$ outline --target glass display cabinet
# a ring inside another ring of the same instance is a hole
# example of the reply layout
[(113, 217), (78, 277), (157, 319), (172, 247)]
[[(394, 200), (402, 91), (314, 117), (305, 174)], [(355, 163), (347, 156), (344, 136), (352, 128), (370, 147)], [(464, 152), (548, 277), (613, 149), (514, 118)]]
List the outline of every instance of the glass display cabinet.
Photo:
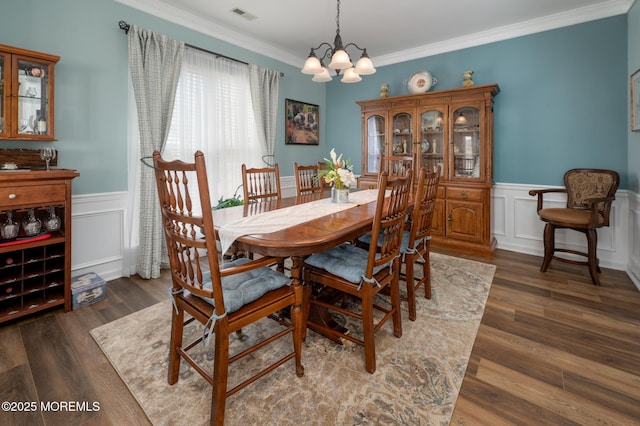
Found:
[(361, 106), (362, 122), (362, 172), (358, 180), (358, 188), (365, 189), (375, 187), (380, 169), (380, 156), (385, 155), (413, 155), (416, 162), (414, 169), (424, 168), (430, 172), (440, 166), (441, 176), (433, 222), (431, 247), (487, 257), (492, 257), (497, 242), (491, 232), (491, 190), (493, 185), (493, 101), (500, 88), (494, 84), (411, 95), (385, 98), (356, 102)]
[(54, 72), (55, 64), (60, 60), (58, 56), (2, 45), (0, 47), (0, 140), (21, 140), (54, 141)]

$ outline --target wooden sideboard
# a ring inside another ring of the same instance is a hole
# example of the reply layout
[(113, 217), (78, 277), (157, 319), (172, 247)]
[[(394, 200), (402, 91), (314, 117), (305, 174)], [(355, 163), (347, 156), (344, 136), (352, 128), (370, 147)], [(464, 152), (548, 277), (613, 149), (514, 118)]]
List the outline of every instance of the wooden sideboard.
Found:
[(430, 92), (423, 94), (383, 98), (357, 102), (361, 109), (362, 133), (362, 171), (357, 187), (364, 189), (374, 187), (383, 164), (381, 160), (383, 156), (415, 156), (414, 171), (421, 167), (432, 171), (436, 166), (441, 166), (441, 177), (433, 223), (432, 247), (446, 251), (459, 252), (492, 258), (497, 243), (491, 232), (491, 190), (493, 186), (493, 102), (500, 89), (497, 84)]
[[(0, 228), (7, 220), (7, 212), (11, 212), (12, 220), (20, 226), (19, 233), (16, 239), (0, 239), (0, 323), (11, 320), (47, 309), (63, 306), (65, 311), (71, 310), (71, 206), (72, 180), (80, 174), (74, 170), (62, 169), (53, 169), (49, 171), (42, 170), (24, 171), (0, 171)], [(22, 223), (31, 208), (42, 223), (42, 231), (34, 237), (26, 237)], [(52, 209), (61, 220), (59, 229), (48, 233), (44, 225)]]

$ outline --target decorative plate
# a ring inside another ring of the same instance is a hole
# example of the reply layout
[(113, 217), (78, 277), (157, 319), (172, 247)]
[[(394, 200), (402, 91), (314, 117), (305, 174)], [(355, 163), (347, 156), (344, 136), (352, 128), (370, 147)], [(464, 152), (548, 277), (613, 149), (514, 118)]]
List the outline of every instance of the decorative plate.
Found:
[(417, 94), (426, 93), (431, 87), (437, 83), (437, 79), (432, 76), (429, 71), (419, 71), (410, 76), (408, 83), (408, 87), (409, 91), (413, 94)]

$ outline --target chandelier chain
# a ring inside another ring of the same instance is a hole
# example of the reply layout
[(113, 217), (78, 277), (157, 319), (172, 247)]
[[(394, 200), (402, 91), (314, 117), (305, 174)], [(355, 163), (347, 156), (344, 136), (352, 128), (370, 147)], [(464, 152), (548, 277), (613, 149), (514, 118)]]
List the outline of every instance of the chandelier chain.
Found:
[(336, 23), (337, 31), (336, 29), (336, 34), (339, 34), (340, 32), (340, 20), (339, 22), (340, 16), (340, 0), (337, 0), (337, 8)]

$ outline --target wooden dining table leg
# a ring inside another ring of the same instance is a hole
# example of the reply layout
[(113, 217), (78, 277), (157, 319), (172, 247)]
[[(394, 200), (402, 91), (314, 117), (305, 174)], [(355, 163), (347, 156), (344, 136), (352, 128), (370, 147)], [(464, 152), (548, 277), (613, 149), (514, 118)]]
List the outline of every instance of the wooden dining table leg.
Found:
[[(304, 296), (304, 318), (305, 330), (304, 339), (306, 339), (306, 330), (308, 328), (339, 344), (344, 344), (344, 341), (338, 336), (326, 333), (320, 328), (315, 326), (315, 324), (321, 325), (325, 327), (335, 329), (341, 333), (345, 333), (349, 330), (337, 323), (331, 316), (329, 310), (322, 306), (311, 303), (311, 297), (318, 297), (312, 294), (313, 287), (313, 283), (303, 282)], [(291, 275), (294, 280), (302, 281), (302, 269), (304, 261), (304, 257), (292, 257), (292, 262)]]

